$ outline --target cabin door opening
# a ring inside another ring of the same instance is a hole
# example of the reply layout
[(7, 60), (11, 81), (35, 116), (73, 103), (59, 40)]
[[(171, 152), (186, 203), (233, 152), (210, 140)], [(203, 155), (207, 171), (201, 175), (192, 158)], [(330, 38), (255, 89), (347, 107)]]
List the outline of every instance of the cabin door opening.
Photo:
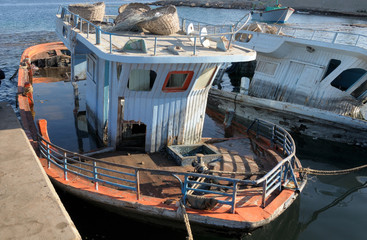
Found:
[(116, 148), (122, 150), (128, 148), (132, 149), (131, 148), (144, 151), (145, 149), (146, 129), (146, 125), (138, 121), (128, 121), (124, 120), (125, 99), (121, 98), (119, 100), (119, 127), (118, 142)]

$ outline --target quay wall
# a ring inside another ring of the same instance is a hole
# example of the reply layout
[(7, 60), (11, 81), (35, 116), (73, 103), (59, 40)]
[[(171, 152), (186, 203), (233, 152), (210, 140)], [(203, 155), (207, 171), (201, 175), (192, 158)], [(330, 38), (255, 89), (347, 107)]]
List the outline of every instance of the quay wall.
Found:
[[(367, 16), (367, 0), (351, 0), (347, 1), (343, 0), (279, 0), (279, 3), (285, 6), (291, 7), (299, 11), (307, 11), (328, 14), (352, 15), (357, 16)], [(225, 8), (234, 9), (250, 9), (259, 10), (263, 9), (266, 5), (271, 3), (273, 1), (256, 0), (162, 0), (152, 3), (158, 5), (166, 5), (170, 4), (178, 6), (205, 7)]]
[(39, 160), (17, 118), (15, 113), (10, 105), (4, 102), (0, 102), (0, 205), (0, 239), (59, 239), (68, 240), (81, 239), (80, 235), (58, 196), (48, 177), (44, 171)]

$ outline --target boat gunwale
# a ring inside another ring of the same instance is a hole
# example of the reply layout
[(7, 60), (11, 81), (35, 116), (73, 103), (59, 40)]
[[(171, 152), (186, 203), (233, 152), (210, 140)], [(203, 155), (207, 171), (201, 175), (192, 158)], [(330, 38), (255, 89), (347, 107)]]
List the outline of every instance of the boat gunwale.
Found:
[[(362, 42), (361, 38), (366, 38), (367, 40), (367, 35), (363, 34), (359, 34), (347, 32), (335, 31), (323, 30), (319, 29), (305, 28), (289, 26), (284, 26), (277, 24), (267, 24), (270, 26), (275, 27), (279, 30), (275, 34), (269, 33), (257, 32), (245, 29), (240, 30), (237, 34), (252, 34), (257, 36), (271, 36), (283, 39), (290, 42), (307, 41), (308, 44), (313, 43), (310, 45), (317, 45), (316, 43), (325, 45), (326, 44), (331, 44), (339, 46), (341, 45), (345, 47), (355, 47), (359, 50), (367, 51), (367, 46), (363, 47), (364, 46), (357, 45)], [(343, 35), (352, 36), (356, 37), (356, 41), (353, 43), (349, 43), (337, 42), (339, 35)], [(329, 37), (314, 39), (316, 31), (317, 32), (330, 34), (334, 34), (334, 37)], [(311, 32), (311, 34), (304, 34), (307, 36), (312, 35), (308, 38), (296, 35), (297, 30), (298, 31)], [(249, 43), (253, 41), (251, 38), (248, 42), (235, 41), (236, 44), (240, 46), (245, 46)], [(287, 34), (283, 34), (282, 31), (284, 29), (288, 29), (293, 30), (293, 35)], [(254, 43), (255, 47), (258, 44)]]
[[(26, 56), (31, 59), (33, 50), (39, 50), (43, 48), (47, 50), (51, 47), (52, 47), (52, 44), (60, 45), (61, 43), (59, 42), (57, 43), (53, 43), (41, 44), (27, 48), (22, 56), (21, 61), (22, 63), (26, 58)], [(31, 110), (26, 97), (19, 95), (18, 97), (19, 101), (23, 102), (22, 107), (21, 105), (20, 110), (25, 112), (29, 114)], [(30, 119), (22, 117), (21, 116), (21, 120), (23, 124), (23, 127), (25, 131), (29, 131), (29, 126), (33, 125), (36, 130), (35, 124), (32, 117), (32, 120), (33, 124), (31, 123), (30, 125)], [(24, 74), (18, 78), (18, 87), (22, 89), (22, 83), (24, 86), (24, 83), (27, 79), (27, 74)], [(38, 146), (37, 145), (41, 143), (39, 142), (41, 141), (37, 142), (37, 137), (32, 136), (34, 137), (33, 139), (29, 138), (30, 141), (34, 141), (35, 145), (33, 145), (36, 151)], [(246, 226), (253, 225), (262, 224), (258, 222), (254, 223), (245, 222), (241, 224), (245, 224)], [(23, 73), (27, 73), (27, 69), (20, 65), (19, 68), (20, 70), (21, 68)], [(294, 196), (294, 194), (298, 194), (298, 190), (290, 190), (293, 193), (290, 195)], [(76, 187), (69, 184), (71, 184), (72, 183), (66, 184), (68, 183), (62, 183), (61, 181), (61, 184), (65, 184), (71, 187)], [(290, 160), (286, 158), (281, 162), (286, 162)], [(48, 174), (47, 166), (44, 166), (45, 170)], [(269, 219), (265, 219), (261, 222), (265, 221), (265, 223), (269, 221)], [(281, 196), (276, 194), (275, 199), (277, 199), (277, 196)], [(270, 218), (276, 217), (272, 215), (271, 214)], [(295, 152), (293, 152), (292, 156), (295, 156)], [(281, 211), (280, 212), (275, 214), (275, 215), (279, 215)], [(205, 177), (209, 177), (208, 175), (204, 175)], [(283, 190), (278, 194), (282, 194)], [(270, 206), (272, 202), (270, 202), (269, 204), (269, 208)], [(302, 181), (302, 186), (304, 182), (305, 181)], [(200, 177), (200, 174), (196, 175)], [(229, 222), (231, 221), (229, 220), (225, 220)], [(100, 192), (99, 195), (101, 194)]]

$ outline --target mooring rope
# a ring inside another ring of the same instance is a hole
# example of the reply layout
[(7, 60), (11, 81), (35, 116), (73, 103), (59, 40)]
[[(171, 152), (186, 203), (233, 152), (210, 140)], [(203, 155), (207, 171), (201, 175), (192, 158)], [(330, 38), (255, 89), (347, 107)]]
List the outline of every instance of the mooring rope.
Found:
[(367, 164), (365, 165), (364, 165), (352, 168), (341, 170), (317, 170), (308, 168), (304, 168), (296, 169), (294, 170), (301, 173), (304, 173), (314, 175), (338, 175), (347, 174), (352, 172), (361, 170), (365, 168), (367, 168)]
[(187, 212), (186, 213), (186, 209), (182, 199), (180, 201), (180, 206), (181, 210), (184, 220), (185, 224), (188, 234), (187, 240), (193, 240), (193, 237), (190, 224)]

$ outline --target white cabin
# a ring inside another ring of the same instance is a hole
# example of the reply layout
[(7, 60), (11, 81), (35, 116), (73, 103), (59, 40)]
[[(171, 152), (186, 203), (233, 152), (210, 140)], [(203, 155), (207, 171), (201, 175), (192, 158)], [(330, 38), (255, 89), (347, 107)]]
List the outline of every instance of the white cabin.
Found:
[(279, 31), (282, 35), (258, 33), (252, 33), (252, 38), (248, 41), (239, 44), (257, 51), (256, 68), (249, 89), (249, 95), (257, 97), (292, 103), (316, 108), (359, 119), (367, 119), (365, 111), (365, 100), (367, 96), (367, 50), (363, 43), (367, 40), (366, 36), (344, 33), (317, 31), (297, 29), (299, 34), (303, 33), (302, 38), (287, 35), (296, 31), (294, 29), (283, 27)]
[[(117, 148), (122, 147), (139, 147), (148, 152), (156, 152), (168, 145), (177, 144), (195, 144), (200, 142), (204, 121), (208, 92), (217, 73), (224, 63), (250, 61), (256, 58), (255, 51), (229, 44), (225, 51), (216, 49), (215, 43), (209, 47), (200, 46), (200, 38), (190, 37), (184, 34), (175, 34), (168, 36), (160, 36), (148, 34), (126, 33), (116, 33), (112, 34), (85, 20), (64, 9), (57, 19), (56, 30), (59, 37), (70, 50), (72, 54), (73, 78), (86, 65), (87, 94), (86, 98), (87, 108), (87, 120), (101, 139), (106, 139), (107, 145)], [(114, 19), (110, 16), (106, 16), (106, 22), (111, 22), (109, 18)], [(76, 23), (71, 19), (77, 19)]]
[[(367, 145), (367, 103), (367, 36), (349, 33), (321, 31), (310, 29), (296, 29), (285, 26), (275, 28), (271, 26), (268, 30), (274, 34), (243, 30), (236, 36), (237, 44), (257, 51), (256, 63), (241, 63), (240, 69), (250, 80), (246, 87), (246, 93), (238, 93), (222, 92), (216, 89), (212, 90), (209, 98), (224, 111), (235, 111), (237, 116), (250, 120), (258, 118), (263, 118), (280, 125), (288, 130), (316, 138), (358, 145)], [(268, 25), (263, 25), (257, 28), (264, 29)]]

